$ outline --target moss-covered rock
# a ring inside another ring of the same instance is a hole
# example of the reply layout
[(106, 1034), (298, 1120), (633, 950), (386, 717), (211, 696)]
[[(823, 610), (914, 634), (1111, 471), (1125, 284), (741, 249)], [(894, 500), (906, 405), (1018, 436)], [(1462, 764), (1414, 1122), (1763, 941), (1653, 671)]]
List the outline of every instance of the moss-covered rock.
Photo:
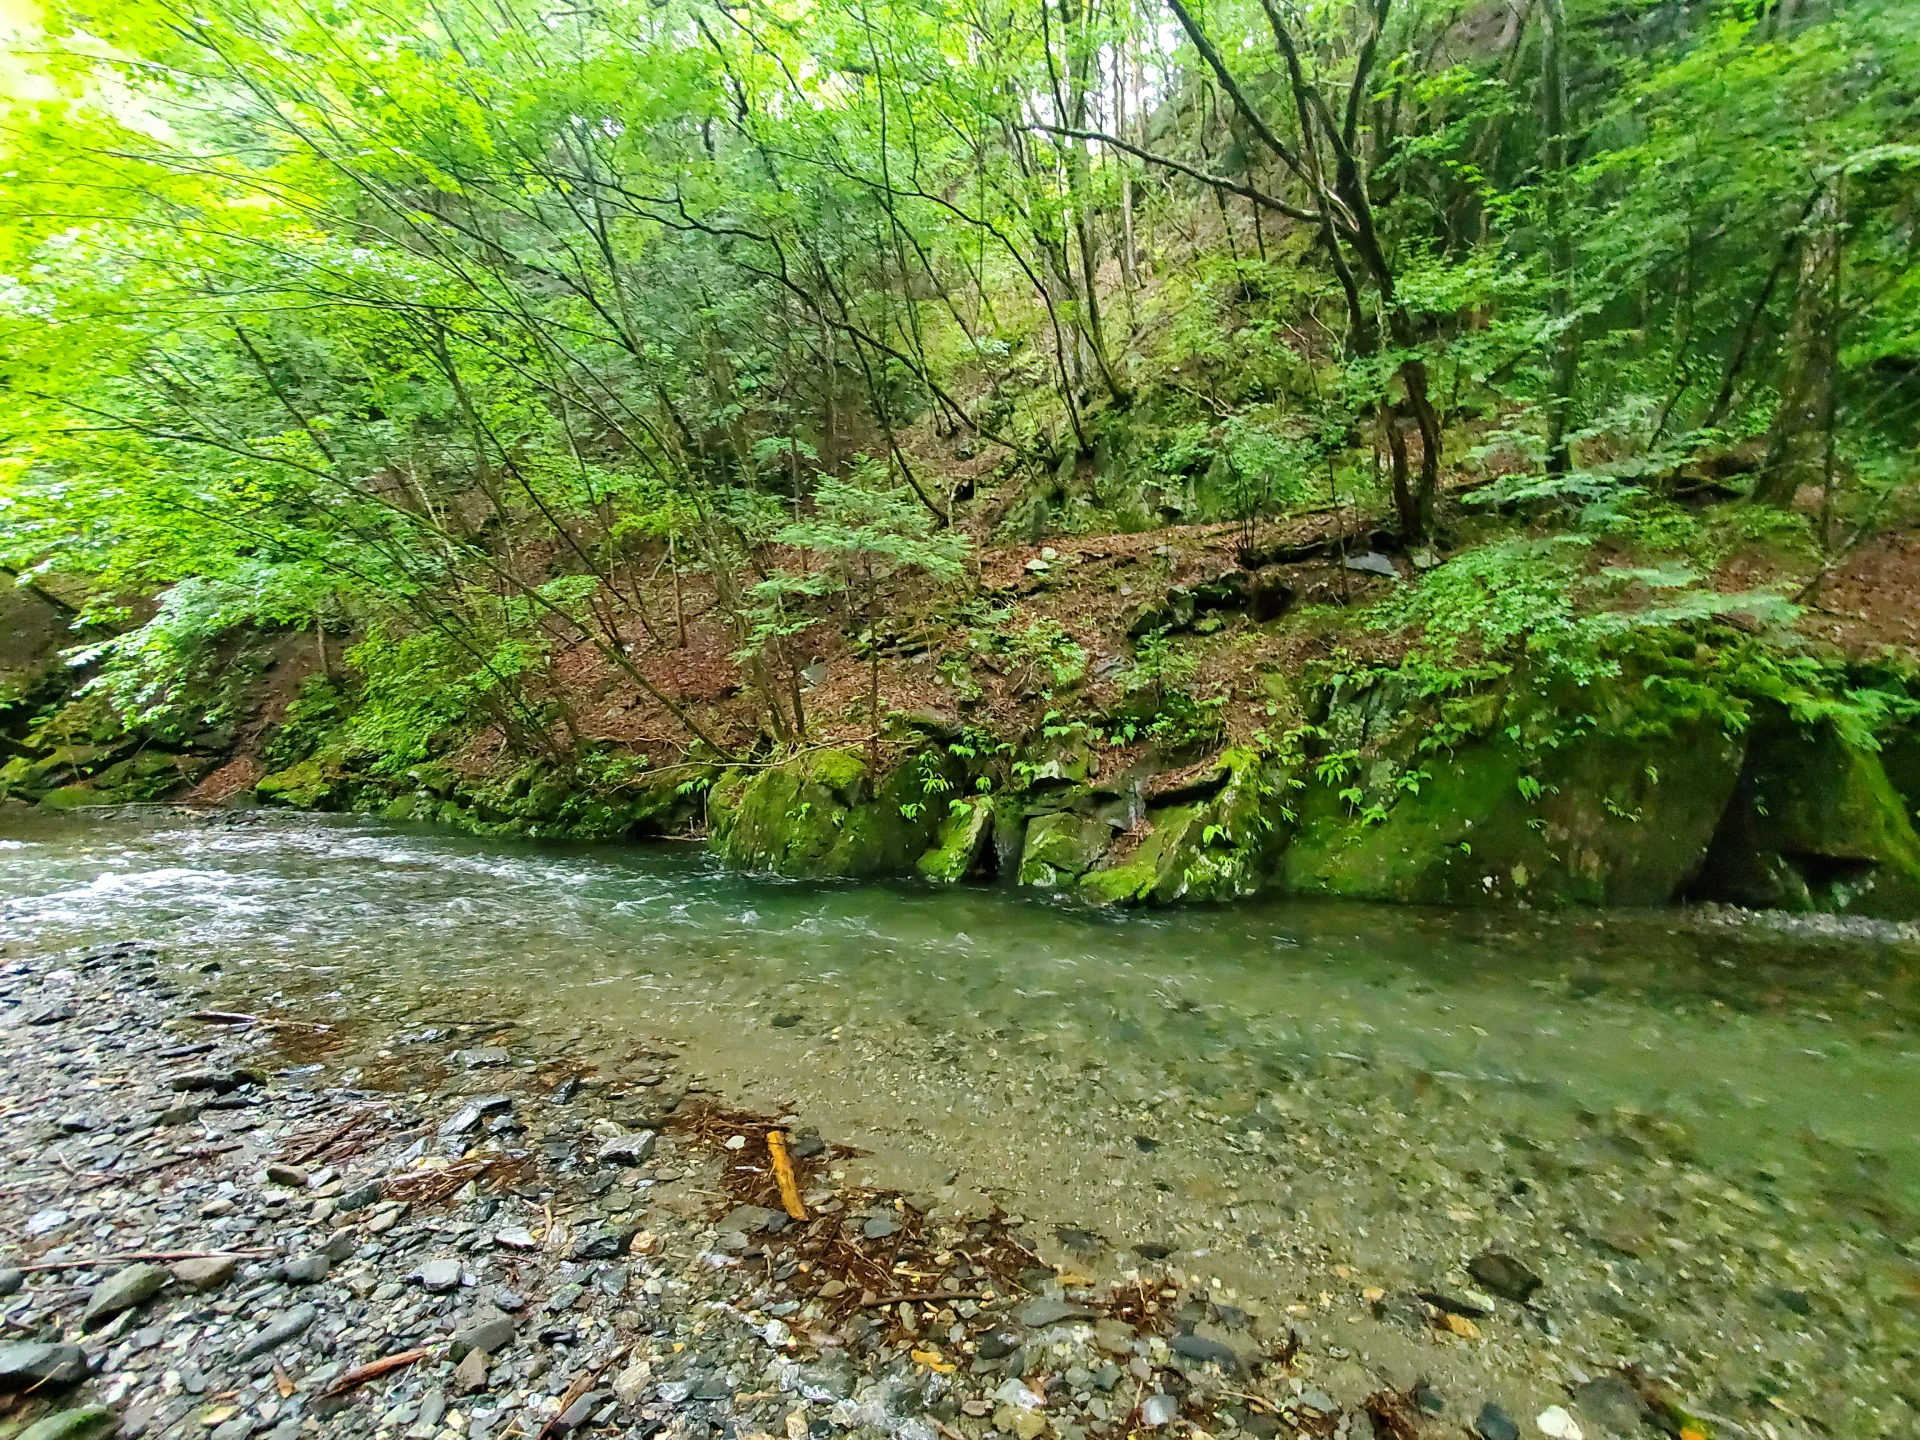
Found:
[(338, 801), (341, 781), (339, 773), (316, 756), (264, 777), (255, 784), (255, 793), (264, 802), (298, 809), (321, 810), (329, 808)]
[(937, 843), (917, 861), (917, 868), (922, 876), (935, 883), (950, 884), (959, 883), (984, 871), (990, 865), (993, 828), (993, 807), (987, 799), (955, 801), (939, 831)]
[(1087, 872), (1104, 853), (1114, 834), (1112, 827), (1103, 820), (1064, 810), (1035, 816), (1028, 825), (1016, 877), (1019, 885), (1046, 888), (1062, 887)]
[(706, 800), (710, 839), (715, 851), (732, 864), (794, 876), (852, 877), (907, 873), (934, 841), (955, 767), (942, 751), (923, 751), (872, 784), (863, 757), (851, 751), (822, 750), (761, 770), (730, 769), (713, 786)]
[(1698, 873), (1738, 773), (1743, 746), (1714, 722), (1702, 720), (1667, 727), (1666, 734), (1593, 731), (1540, 752), (1503, 733), (1467, 741), (1451, 754), (1422, 756), (1421, 777), (1402, 767), (1391, 782), (1402, 789), (1378, 799), (1362, 785), (1359, 805), (1339, 781), (1310, 788), (1303, 805), (1301, 830), (1284, 854), (1281, 886), (1291, 893), (1443, 904), (1527, 901), (1655, 906), (1672, 900)]
[(1891, 781), (1879, 755), (1846, 743), (1828, 727), (1807, 729), (1770, 716), (1755, 732), (1736, 792), (1717, 831), (1707, 862), (1693, 890), (1695, 896), (1771, 908), (1852, 912), (1902, 920), (1920, 916), (1920, 845), (1903, 799)]
[(1290, 777), (1283, 767), (1246, 749), (1224, 753), (1215, 772), (1186, 788), (1190, 801), (1149, 810), (1147, 832), (1129, 849), (1117, 849), (1106, 864), (1084, 875), (1079, 890), (1086, 899), (1103, 904), (1170, 904), (1185, 900), (1223, 900), (1254, 895), (1269, 883), (1291, 828), (1289, 819)]

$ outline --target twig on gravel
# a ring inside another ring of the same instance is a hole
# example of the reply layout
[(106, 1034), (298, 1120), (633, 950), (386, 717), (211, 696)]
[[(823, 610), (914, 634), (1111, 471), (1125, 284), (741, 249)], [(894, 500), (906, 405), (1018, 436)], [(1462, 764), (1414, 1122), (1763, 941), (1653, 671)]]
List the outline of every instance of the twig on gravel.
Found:
[(861, 1300), (856, 1308), (869, 1308), (889, 1306), (901, 1302), (946, 1302), (956, 1300), (979, 1300), (987, 1297), (985, 1291), (958, 1291), (954, 1292), (902, 1292), (886, 1294), (870, 1300)]
[(341, 1395), (365, 1382), (410, 1365), (426, 1357), (429, 1352), (426, 1348), (418, 1348), (380, 1358), (346, 1372), (323, 1394), (329, 1397)]
[(207, 1023), (231, 1025), (261, 1025), (269, 1027), (305, 1029), (324, 1033), (330, 1030), (330, 1025), (308, 1022), (301, 1022), (257, 1016), (243, 1013), (212, 1010), (201, 1010), (188, 1013), (186, 1018)]
[(372, 1116), (374, 1111), (370, 1109), (358, 1112), (347, 1121), (316, 1142), (287, 1156), (286, 1163), (293, 1165), (303, 1164), (319, 1155)]
[(270, 1249), (152, 1252), (133, 1252), (116, 1256), (76, 1257), (31, 1263), (12, 1267), (24, 1272), (49, 1271), (70, 1268), (95, 1268), (141, 1262), (170, 1262), (197, 1259), (226, 1258), (259, 1258), (276, 1254)]
[(206, 1146), (179, 1153), (167, 1158), (155, 1161), (126, 1172), (93, 1172), (88, 1178), (89, 1182), (76, 1188), (83, 1192), (112, 1184), (122, 1184), (140, 1177), (196, 1159), (203, 1159), (243, 1148), (242, 1142), (234, 1142), (223, 1145)]

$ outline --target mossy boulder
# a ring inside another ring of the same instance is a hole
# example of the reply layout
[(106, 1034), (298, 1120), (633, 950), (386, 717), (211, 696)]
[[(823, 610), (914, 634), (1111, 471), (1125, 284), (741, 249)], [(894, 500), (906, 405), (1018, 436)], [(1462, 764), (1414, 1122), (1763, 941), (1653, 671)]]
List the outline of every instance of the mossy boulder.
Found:
[(1503, 733), (1467, 741), (1452, 753), (1423, 756), (1420, 778), (1401, 768), (1392, 783), (1400, 788), (1376, 799), (1364, 786), (1358, 807), (1339, 782), (1311, 786), (1303, 803), (1301, 829), (1283, 856), (1281, 884), (1289, 893), (1441, 904), (1536, 902), (1658, 906), (1672, 900), (1698, 874), (1739, 772), (1743, 744), (1710, 720), (1668, 726), (1666, 733), (1589, 732), (1541, 752)]
[(1847, 743), (1828, 727), (1800, 728), (1778, 717), (1756, 729), (1733, 801), (1728, 806), (1693, 895), (1747, 905), (1803, 911), (1836, 911), (1902, 919), (1920, 918), (1920, 844), (1903, 798), (1892, 782), (1879, 754)]
[(990, 866), (993, 829), (993, 807), (986, 798), (955, 801), (940, 828), (936, 844), (919, 858), (917, 868), (922, 876), (935, 883), (955, 884), (981, 873)]
[(321, 810), (330, 808), (339, 798), (342, 778), (338, 771), (315, 756), (264, 777), (254, 786), (256, 795), (264, 802), (296, 809)]
[(1019, 885), (1047, 888), (1062, 887), (1090, 870), (1111, 843), (1114, 831), (1106, 821), (1065, 810), (1034, 816), (1027, 826), (1016, 878)]
[(873, 782), (863, 756), (851, 751), (822, 750), (758, 770), (732, 769), (717, 779), (706, 800), (710, 842), (717, 853), (734, 865), (792, 876), (855, 877), (907, 873), (935, 840), (957, 769), (941, 750), (924, 750)]
[(1216, 770), (1197, 784), (1186, 787), (1187, 802), (1149, 810), (1147, 831), (1130, 848), (1116, 847), (1105, 864), (1083, 875), (1079, 887), (1082, 897), (1099, 904), (1170, 904), (1184, 900), (1223, 900), (1254, 895), (1268, 884), (1291, 827), (1287, 818), (1290, 778), (1286, 769), (1245, 749), (1223, 754)]

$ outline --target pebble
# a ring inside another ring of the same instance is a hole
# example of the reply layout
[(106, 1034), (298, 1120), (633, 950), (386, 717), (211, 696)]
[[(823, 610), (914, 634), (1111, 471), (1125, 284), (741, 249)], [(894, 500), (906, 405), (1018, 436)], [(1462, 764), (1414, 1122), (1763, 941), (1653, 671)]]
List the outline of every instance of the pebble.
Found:
[(1490, 1401), (1483, 1405), (1473, 1424), (1474, 1433), (1482, 1440), (1519, 1440), (1519, 1428), (1517, 1422), (1497, 1403)]
[(1475, 1281), (1497, 1296), (1519, 1303), (1526, 1303), (1544, 1284), (1544, 1280), (1516, 1258), (1501, 1251), (1489, 1249), (1474, 1257), (1467, 1265), (1468, 1272)]
[(1179, 1409), (1177, 1400), (1173, 1396), (1163, 1393), (1157, 1393), (1147, 1397), (1140, 1406), (1140, 1423), (1149, 1428), (1162, 1428), (1172, 1423), (1178, 1417)]
[(318, 1312), (313, 1305), (303, 1304), (284, 1313), (238, 1347), (235, 1353), (240, 1360), (247, 1360), (268, 1353), (303, 1333), (316, 1320)]
[(92, 1328), (101, 1320), (112, 1317), (149, 1299), (165, 1285), (170, 1277), (169, 1272), (158, 1265), (142, 1262), (127, 1266), (93, 1287), (81, 1320), (82, 1328)]
[(656, 1138), (652, 1130), (639, 1130), (606, 1139), (596, 1152), (596, 1161), (602, 1165), (638, 1166), (644, 1164), (654, 1154)]
[(430, 1293), (448, 1293), (458, 1288), (461, 1282), (461, 1267), (458, 1259), (440, 1258), (426, 1262), (412, 1272), (408, 1278)]
[(1556, 1405), (1547, 1408), (1536, 1417), (1536, 1427), (1550, 1440), (1584, 1440), (1583, 1429), (1566, 1409)]
[(212, 1256), (178, 1261), (172, 1265), (171, 1272), (176, 1280), (193, 1290), (205, 1292), (219, 1289), (225, 1286), (237, 1272), (239, 1259), (233, 1256)]

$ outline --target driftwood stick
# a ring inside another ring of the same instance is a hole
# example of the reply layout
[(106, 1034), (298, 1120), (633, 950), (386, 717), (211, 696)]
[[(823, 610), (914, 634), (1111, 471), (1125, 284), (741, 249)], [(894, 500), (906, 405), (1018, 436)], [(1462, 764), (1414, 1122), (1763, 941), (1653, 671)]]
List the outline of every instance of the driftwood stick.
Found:
[(338, 1396), (368, 1381), (418, 1362), (430, 1353), (425, 1347), (385, 1356), (346, 1372), (324, 1394), (328, 1396)]
[(140, 1262), (170, 1262), (197, 1259), (228, 1258), (261, 1258), (277, 1253), (270, 1249), (148, 1252), (133, 1252), (116, 1256), (77, 1257), (59, 1260), (35, 1262), (14, 1267), (24, 1272), (50, 1271), (71, 1268), (98, 1268)]

